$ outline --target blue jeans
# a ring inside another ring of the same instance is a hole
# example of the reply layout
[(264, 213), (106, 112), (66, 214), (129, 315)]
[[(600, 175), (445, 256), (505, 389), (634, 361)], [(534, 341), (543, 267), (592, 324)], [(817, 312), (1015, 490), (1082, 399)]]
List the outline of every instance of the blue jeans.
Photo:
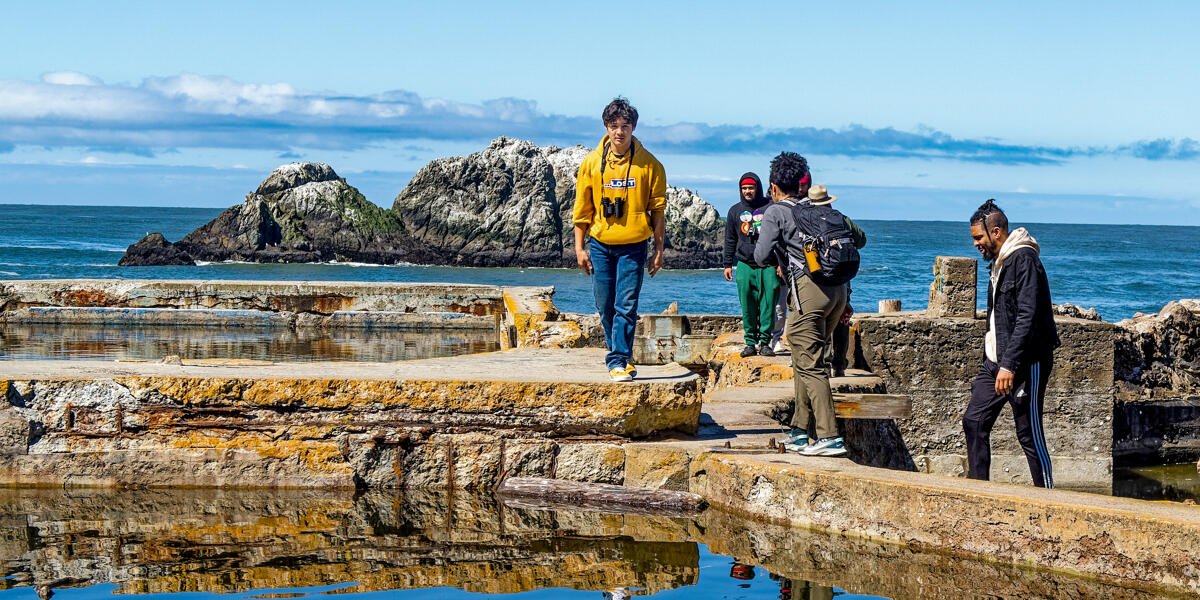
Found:
[(637, 307), (647, 256), (647, 245), (645, 241), (630, 244), (614, 245), (605, 244), (589, 237), (589, 253), (593, 268), (593, 284), (596, 306), (601, 318), (607, 349), (606, 364), (609, 368), (624, 367), (626, 362), (630, 361), (635, 331), (638, 319)]

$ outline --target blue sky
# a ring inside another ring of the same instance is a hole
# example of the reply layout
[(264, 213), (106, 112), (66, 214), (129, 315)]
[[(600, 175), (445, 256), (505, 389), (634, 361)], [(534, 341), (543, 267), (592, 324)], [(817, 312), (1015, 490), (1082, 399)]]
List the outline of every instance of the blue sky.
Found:
[(637, 3), (622, 11), (593, 3), (304, 3), (115, 3), (9, 4), (0, 30), (0, 169), (0, 202), (226, 206), (239, 202), (274, 166), (294, 160), (326, 161), (376, 203), (388, 206), (416, 170), (433, 158), (476, 151), (497, 135), (529, 138), (540, 144), (594, 144), (601, 133), (598, 110), (617, 93), (629, 97), (643, 115), (636, 134), (664, 161), (671, 183), (691, 187), (722, 209), (734, 201), (735, 177), (747, 169), (766, 174), (769, 157), (786, 148), (808, 156), (816, 178), (841, 198), (844, 211), (862, 218), (961, 219), (985, 198), (995, 196), (1017, 221), (1116, 222), (1200, 225), (1200, 112), (1194, 109), (1200, 86), (1200, 42), (1192, 30), (1200, 18), (1200, 3), (1052, 3)]

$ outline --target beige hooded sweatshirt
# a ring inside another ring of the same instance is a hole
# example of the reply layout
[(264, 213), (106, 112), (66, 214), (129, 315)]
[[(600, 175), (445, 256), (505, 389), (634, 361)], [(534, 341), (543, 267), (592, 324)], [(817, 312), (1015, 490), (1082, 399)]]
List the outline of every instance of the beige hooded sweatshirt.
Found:
[(990, 281), (991, 296), (990, 303), (994, 306), (989, 321), (988, 331), (985, 337), (985, 356), (994, 363), (999, 363), (994, 308), (995, 293), (999, 278), (1005, 259), (1020, 248), (1031, 247), (1037, 254), (1040, 250), (1037, 241), (1029, 234), (1025, 228), (1021, 227), (1011, 232), (999, 251), (991, 270)]

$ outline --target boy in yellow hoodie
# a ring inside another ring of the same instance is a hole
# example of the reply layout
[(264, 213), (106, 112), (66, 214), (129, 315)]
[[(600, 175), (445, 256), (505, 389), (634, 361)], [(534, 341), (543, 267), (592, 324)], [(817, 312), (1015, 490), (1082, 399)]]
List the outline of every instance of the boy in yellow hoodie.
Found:
[[(612, 381), (630, 381), (637, 374), (631, 359), (631, 352), (638, 315), (638, 300), (645, 270), (653, 277), (662, 266), (665, 231), (666, 177), (662, 164), (632, 135), (638, 120), (638, 111), (623, 98), (616, 98), (606, 106), (601, 116), (608, 133), (582, 163), (578, 175), (573, 218), (576, 257), (581, 269), (592, 276), (596, 306), (600, 314), (608, 351), (606, 363)], [(646, 241), (654, 237), (653, 252), (648, 257)]]

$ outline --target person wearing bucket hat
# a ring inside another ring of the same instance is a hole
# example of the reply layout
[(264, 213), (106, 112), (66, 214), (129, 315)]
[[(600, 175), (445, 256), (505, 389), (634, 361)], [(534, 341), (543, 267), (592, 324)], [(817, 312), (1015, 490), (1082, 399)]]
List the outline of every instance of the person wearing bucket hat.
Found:
[(808, 195), (808, 198), (813, 206), (821, 206), (828, 205), (837, 200), (836, 196), (829, 195), (826, 187), (822, 185), (815, 185), (810, 188)]
[[(846, 305), (842, 315), (831, 334), (832, 343), (826, 346), (826, 360), (833, 368), (833, 376), (838, 377), (844, 376), (848, 363), (847, 355), (849, 338), (849, 319), (853, 314), (853, 310), (850, 304), (850, 297), (852, 293), (849, 283), (846, 284), (847, 300)], [(831, 204), (837, 200), (837, 196), (830, 195), (826, 187), (822, 185), (815, 185), (810, 188), (808, 197), (813, 206), (823, 206)], [(855, 224), (847, 218), (846, 222), (848, 226), (856, 235), (865, 239), (865, 236)]]
[(724, 277), (727, 281), (736, 281), (739, 301), (741, 305), (745, 347), (740, 354), (744, 357), (760, 354), (766, 356), (774, 356), (770, 345), (775, 313), (775, 305), (781, 283), (773, 265), (760, 265), (753, 260), (754, 246), (758, 238), (764, 212), (771, 201), (763, 195), (761, 180), (754, 172), (748, 172), (739, 177), (739, 188), (741, 200), (730, 208), (727, 215), (723, 257)]

